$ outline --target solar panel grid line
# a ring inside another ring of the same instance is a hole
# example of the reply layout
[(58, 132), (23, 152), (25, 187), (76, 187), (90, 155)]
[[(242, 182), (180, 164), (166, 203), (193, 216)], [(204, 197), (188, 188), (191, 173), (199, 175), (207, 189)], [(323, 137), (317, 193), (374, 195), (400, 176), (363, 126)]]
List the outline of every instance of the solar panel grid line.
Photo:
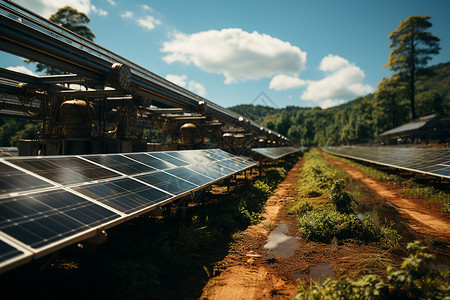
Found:
[(58, 243), (66, 237), (75, 236), (79, 232), (89, 231), (101, 223), (108, 223), (110, 220), (119, 218), (121, 216), (111, 211), (108, 207), (101, 207), (89, 200), (64, 190), (60, 189), (47, 194), (37, 193), (25, 196), (15, 199), (11, 199), (9, 203), (3, 201), (1, 204), (2, 221), (0, 224), (0, 230), (5, 233), (21, 241), (34, 249), (38, 249), (51, 244)]
[[(126, 176), (131, 175), (150, 172), (158, 170), (155, 168), (132, 159), (124, 155), (116, 154), (114, 155), (93, 155), (79, 156), (79, 158), (86, 160), (90, 162), (106, 168), (119, 173)], [(109, 167), (105, 164), (109, 163)]]
[[(178, 195), (172, 193), (169, 191), (163, 189), (155, 185), (153, 185), (147, 182), (143, 181), (136, 177), (130, 177), (130, 179), (132, 179), (140, 183), (144, 184), (149, 187), (153, 188), (166, 193), (173, 197)], [(147, 173), (145, 174), (138, 174), (134, 176), (144, 176), (152, 173)]]
[[(97, 205), (105, 208), (121, 216), (127, 216), (123, 212), (103, 203), (102, 202), (92, 198), (79, 192), (75, 189), (74, 188), (76, 187), (64, 187), (63, 189), (69, 192), (87, 200)], [(110, 181), (106, 181), (104, 182), (108, 182)]]
[[(16, 170), (39, 180), (48, 184), (43, 186), (42, 185), (41, 189), (46, 190), (45, 189), (57, 187), (61, 187), (61, 185), (46, 178), (32, 172), (26, 169), (19, 166), (17, 166), (13, 164), (9, 161), (5, 159), (0, 159), (0, 162), (7, 166), (12, 168)], [(13, 194), (22, 194), (22, 192), (13, 192), (15, 193), (10, 193)], [(2, 173), (0, 176), (3, 175)], [(25, 192), (29, 190), (24, 191)]]
[(6, 236), (0, 231), (0, 273), (7, 271), (23, 264), (31, 261), (34, 253), (26, 248), (21, 246), (13, 240)]
[(268, 147), (264, 148), (252, 148), (251, 150), (254, 152), (271, 159), (273, 160), (277, 160), (287, 155), (301, 151), (301, 149), (300, 148), (288, 147)]
[(35, 157), (37, 158), (29, 157), (21, 159), (19, 158), (4, 159), (9, 161), (14, 165), (46, 179), (59, 186), (64, 186), (70, 184), (75, 184), (108, 178), (121, 176), (118, 173), (104, 168), (81, 159), (76, 156), (68, 156), (59, 158), (57, 157)]
[[(180, 160), (176, 163), (183, 166), (165, 165), (171, 167), (162, 171), (157, 171), (153, 168), (151, 172), (128, 175), (116, 171), (108, 170), (108, 167), (78, 156), (63, 157), (61, 162), (55, 162), (36, 159), (51, 168), (65, 168), (73, 166), (81, 166), (79, 171), (83, 173), (85, 167), (96, 171), (87, 173), (91, 181), (83, 181), (79, 183), (67, 183), (54, 182), (44, 176), (45, 182), (53, 184), (48, 189), (36, 189), (19, 194), (10, 193), (0, 199), (0, 232), (10, 240), (32, 252), (34, 257), (39, 257), (78, 241), (86, 239), (96, 235), (98, 231), (109, 228), (167, 203), (188, 195), (235, 173), (248, 169), (256, 164), (230, 155), (220, 150), (214, 151), (202, 151), (166, 154), (166, 157), (174, 156), (185, 157), (185, 160)], [(161, 177), (172, 180), (173, 187), (180, 189), (171, 193), (167, 189), (151, 184), (145, 180), (144, 176)], [(11, 163), (13, 169), (18, 170), (23, 168), (15, 164)], [(34, 171), (40, 164), (29, 164)], [(131, 157), (126, 157), (127, 160), (119, 159), (123, 162), (133, 161)], [(196, 179), (197, 183), (189, 181), (189, 175)], [(85, 191), (91, 188), (94, 194), (90, 194)], [(219, 163), (228, 164), (228, 167), (220, 166)], [(118, 158), (117, 155), (104, 155)], [(35, 176), (33, 172), (25, 169), (29, 173)], [(8, 201), (16, 205), (9, 205)], [(32, 204), (30, 208), (27, 203)], [(29, 160), (34, 158), (24, 158)]]
[[(371, 148), (347, 149), (335, 149), (330, 147), (323, 149), (326, 151), (336, 155), (346, 157), (357, 160), (364, 161), (371, 163), (399, 169), (422, 174), (445, 178), (450, 178), (450, 171), (445, 168), (437, 168), (437, 162), (442, 161), (444, 156), (442, 154), (446, 155), (450, 153), (450, 150), (441, 150), (434, 152), (436, 150), (428, 149), (398, 148), (396, 149), (392, 148), (376, 149)], [(419, 157), (416, 159), (418, 164), (413, 166), (408, 165), (409, 157), (405, 159), (403, 155)], [(342, 153), (344, 152), (350, 152), (353, 154)]]
[[(122, 176), (125, 177), (130, 175), (126, 173), (124, 173), (118, 170), (99, 163), (95, 161), (89, 159), (89, 158), (81, 156), (79, 156), (79, 158), (87, 162), (98, 166), (106, 169), (110, 171), (118, 173), (118, 176)], [(111, 180), (114, 179), (113, 177)], [(150, 167), (147, 168), (150, 169)], [(144, 171), (143, 173), (145, 173)], [(89, 182), (91, 182), (90, 180)]]

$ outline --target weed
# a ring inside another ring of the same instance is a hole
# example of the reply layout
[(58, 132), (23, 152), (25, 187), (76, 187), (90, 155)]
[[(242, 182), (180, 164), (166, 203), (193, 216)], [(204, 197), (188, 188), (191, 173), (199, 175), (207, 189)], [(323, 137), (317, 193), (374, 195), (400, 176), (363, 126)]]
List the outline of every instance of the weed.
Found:
[(340, 213), (345, 214), (355, 214), (352, 204), (356, 202), (353, 196), (348, 192), (344, 190), (345, 186), (345, 184), (343, 180), (339, 180), (335, 182), (334, 182), (330, 192), (331, 194), (331, 202), (335, 205), (335, 209)]
[(350, 279), (346, 278), (337, 280), (328, 280), (321, 284), (313, 282), (308, 285), (300, 283), (299, 292), (294, 299), (448, 299), (450, 291), (449, 278), (450, 273), (448, 267), (444, 270), (434, 270), (430, 269), (430, 263), (434, 261), (434, 256), (423, 251), (427, 248), (417, 242), (407, 244), (407, 250), (410, 254), (409, 257), (405, 258), (400, 270), (396, 270), (391, 267), (387, 267), (387, 279), (386, 281), (377, 276), (372, 274), (363, 276), (357, 279)]

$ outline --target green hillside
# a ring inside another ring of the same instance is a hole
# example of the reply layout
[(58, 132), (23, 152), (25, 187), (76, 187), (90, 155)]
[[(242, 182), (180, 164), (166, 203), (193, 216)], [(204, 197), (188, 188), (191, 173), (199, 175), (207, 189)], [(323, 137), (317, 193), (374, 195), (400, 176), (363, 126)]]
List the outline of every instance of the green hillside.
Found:
[[(298, 144), (313, 145), (361, 144), (373, 140), (378, 134), (394, 127), (390, 118), (390, 113), (385, 104), (387, 99), (376, 99), (373, 93), (364, 97), (360, 97), (339, 106), (326, 109), (321, 109), (320, 107), (306, 108), (291, 106), (281, 109), (272, 108), (259, 105), (241, 105), (230, 107), (230, 109), (249, 118), (290, 138)], [(416, 85), (416, 109), (419, 117), (428, 115), (437, 112), (447, 115), (450, 111), (450, 61), (427, 68), (425, 73), (417, 78)], [(405, 93), (398, 101), (396, 113), (398, 117), (397, 126), (410, 121), (411, 117), (408, 97)], [(441, 104), (436, 109), (436, 100)]]

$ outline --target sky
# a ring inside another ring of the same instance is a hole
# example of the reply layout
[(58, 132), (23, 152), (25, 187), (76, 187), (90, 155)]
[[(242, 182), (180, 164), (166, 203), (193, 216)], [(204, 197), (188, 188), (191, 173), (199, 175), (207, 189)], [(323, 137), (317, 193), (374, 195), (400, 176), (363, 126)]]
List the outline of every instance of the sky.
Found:
[[(228, 107), (240, 104), (257, 104), (283, 108), (287, 106), (313, 107), (318, 106), (325, 108), (338, 105), (373, 92), (382, 77), (391, 75), (390, 70), (382, 67), (387, 63), (390, 52), (388, 34), (410, 15), (430, 15), (432, 26), (430, 31), (441, 39), (441, 52), (430, 61), (429, 65), (450, 61), (450, 0), (309, 0), (229, 0), (225, 1), (207, 0), (166, 0), (162, 1), (136, 0), (15, 0), (21, 5), (47, 18), (65, 5), (69, 5), (87, 14), (91, 20), (88, 25), (96, 36), (95, 43), (223, 107)], [(23, 63), (22, 59), (2, 52), (0, 56), (0, 67), (31, 73), (35, 73), (33, 66)]]

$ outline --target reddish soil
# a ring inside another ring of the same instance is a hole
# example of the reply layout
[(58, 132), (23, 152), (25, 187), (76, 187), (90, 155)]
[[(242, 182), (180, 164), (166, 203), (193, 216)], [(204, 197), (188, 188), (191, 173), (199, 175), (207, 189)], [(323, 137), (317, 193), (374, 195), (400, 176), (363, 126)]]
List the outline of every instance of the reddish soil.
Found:
[[(402, 253), (386, 251), (374, 246), (351, 242), (345, 242), (338, 244), (326, 244), (313, 242), (302, 239), (298, 239), (298, 249), (289, 257), (268, 258), (264, 246), (271, 231), (275, 229), (281, 222), (286, 223), (289, 229), (288, 236), (299, 236), (296, 217), (286, 214), (286, 207), (296, 199), (295, 185), (303, 161), (299, 161), (294, 167), (272, 196), (267, 201), (262, 221), (249, 227), (231, 247), (228, 255), (216, 265), (213, 276), (204, 288), (201, 299), (276, 299), (293, 298), (296, 293), (299, 279), (294, 278), (294, 274), (300, 274), (306, 282), (310, 280), (311, 267), (321, 264), (327, 264), (331, 266), (334, 277), (345, 276), (355, 277), (362, 274), (363, 270), (372, 269), (376, 274), (383, 275), (387, 266), (400, 263)], [(420, 235), (429, 235), (448, 242), (449, 226), (448, 217), (441, 213), (432, 204), (424, 205), (399, 193), (398, 187), (392, 187), (375, 181), (369, 178), (345, 164), (332, 161), (338, 166), (343, 168), (354, 178), (367, 186), (368, 192), (372, 193), (374, 201), (388, 201), (398, 207), (407, 218), (408, 224)], [(449, 264), (449, 252), (445, 249), (443, 263)]]
[(344, 170), (353, 178), (362, 183), (371, 190), (373, 194), (377, 195), (385, 201), (394, 205), (407, 222), (407, 225), (414, 230), (420, 235), (425, 237), (437, 239), (450, 243), (450, 216), (442, 211), (438, 204), (431, 203), (427, 203), (422, 199), (407, 195), (407, 189), (403, 188), (399, 189), (398, 185), (387, 184), (375, 180), (367, 176), (344, 162), (334, 160), (326, 156), (326, 159)]

